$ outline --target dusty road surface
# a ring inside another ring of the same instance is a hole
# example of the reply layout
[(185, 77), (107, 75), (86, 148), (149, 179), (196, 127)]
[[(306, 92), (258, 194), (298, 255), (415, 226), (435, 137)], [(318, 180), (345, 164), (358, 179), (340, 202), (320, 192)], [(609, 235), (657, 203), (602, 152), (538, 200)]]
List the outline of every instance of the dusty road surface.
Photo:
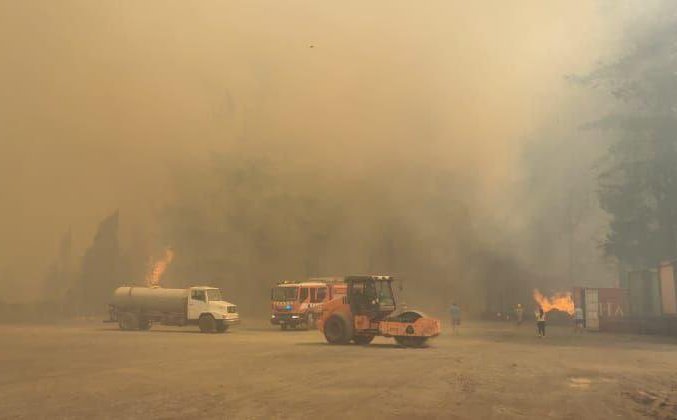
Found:
[(521, 418), (599, 419), (620, 418), (677, 418), (677, 341), (673, 339), (599, 334), (573, 336), (568, 328), (551, 328), (547, 338), (539, 341), (532, 325), (465, 324), (460, 336), (442, 335), (426, 349), (396, 348), (389, 339), (377, 338), (371, 346), (333, 346), (325, 344), (318, 331), (281, 332), (261, 322), (244, 325), (225, 334), (204, 335), (191, 328), (154, 327), (150, 332), (120, 332), (111, 325), (91, 322), (56, 326), (0, 325), (0, 417), (5, 418), (327, 418), (431, 418), (456, 419)]

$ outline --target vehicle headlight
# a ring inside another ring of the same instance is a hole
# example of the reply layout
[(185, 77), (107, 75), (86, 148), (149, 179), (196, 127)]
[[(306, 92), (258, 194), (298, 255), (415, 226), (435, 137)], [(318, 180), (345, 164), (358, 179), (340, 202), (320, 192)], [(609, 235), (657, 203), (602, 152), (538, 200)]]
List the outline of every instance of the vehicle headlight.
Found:
[(272, 313), (271, 318), (276, 318), (276, 316), (277, 315), (273, 314)]
[(292, 315), (291, 318), (296, 319), (300, 317), (297, 315)]

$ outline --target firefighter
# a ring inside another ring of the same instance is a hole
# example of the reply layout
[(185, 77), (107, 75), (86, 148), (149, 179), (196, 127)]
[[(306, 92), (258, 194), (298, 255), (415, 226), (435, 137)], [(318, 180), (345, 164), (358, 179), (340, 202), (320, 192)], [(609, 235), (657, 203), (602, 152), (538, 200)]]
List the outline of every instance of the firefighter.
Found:
[(537, 326), (539, 339), (545, 337), (546, 317), (545, 312), (544, 312), (542, 307), (539, 306), (537, 312), (536, 310), (535, 315)]
[(584, 324), (584, 314), (582, 308), (579, 307), (575, 307), (574, 313), (575, 323), (575, 332), (577, 333), (581, 333), (583, 332)]
[(461, 321), (461, 310), (459, 306), (455, 303), (452, 303), (451, 307), (450, 308), (450, 312), (452, 324), (452, 333), (454, 334), (458, 334), (458, 329), (460, 325)]
[(524, 313), (522, 305), (518, 303), (516, 306), (515, 311), (515, 316), (517, 325), (521, 325), (523, 321), (523, 313)]

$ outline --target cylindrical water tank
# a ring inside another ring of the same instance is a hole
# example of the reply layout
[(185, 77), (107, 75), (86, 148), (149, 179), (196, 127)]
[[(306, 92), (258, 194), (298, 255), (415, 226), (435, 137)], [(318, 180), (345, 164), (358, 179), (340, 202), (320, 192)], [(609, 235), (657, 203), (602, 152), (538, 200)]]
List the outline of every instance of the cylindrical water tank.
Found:
[(113, 304), (122, 310), (143, 311), (176, 312), (185, 312), (186, 308), (188, 293), (188, 289), (172, 289), (158, 288), (136, 287), (120, 287), (115, 290), (113, 297)]

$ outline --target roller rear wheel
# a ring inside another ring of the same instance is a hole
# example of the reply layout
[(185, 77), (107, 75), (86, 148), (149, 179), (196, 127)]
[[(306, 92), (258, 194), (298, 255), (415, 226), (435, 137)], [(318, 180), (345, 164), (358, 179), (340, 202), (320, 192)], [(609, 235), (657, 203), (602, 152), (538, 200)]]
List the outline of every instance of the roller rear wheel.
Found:
[(330, 316), (324, 324), (324, 334), (328, 343), (333, 344), (348, 344), (353, 337), (353, 330), (352, 325), (346, 317), (340, 314), (337, 314)]

